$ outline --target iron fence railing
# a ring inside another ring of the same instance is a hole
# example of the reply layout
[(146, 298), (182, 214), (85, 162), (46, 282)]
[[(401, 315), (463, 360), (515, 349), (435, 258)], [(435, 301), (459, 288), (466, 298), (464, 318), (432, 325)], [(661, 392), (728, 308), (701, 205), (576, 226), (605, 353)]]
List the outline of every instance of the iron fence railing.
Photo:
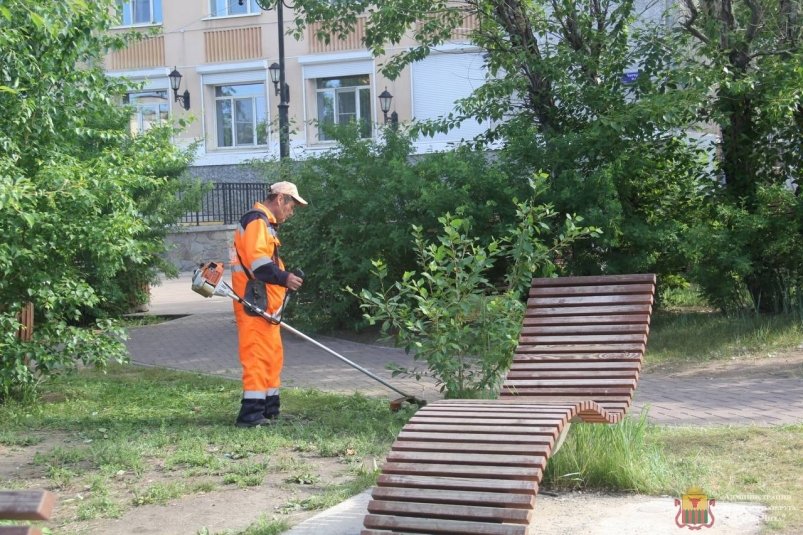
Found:
[(260, 183), (215, 183), (214, 188), (205, 194), (199, 211), (188, 212), (181, 218), (180, 223), (193, 225), (212, 224), (233, 224), (239, 220), (240, 216), (251, 208), (255, 202), (265, 200), (268, 190), (268, 185)]

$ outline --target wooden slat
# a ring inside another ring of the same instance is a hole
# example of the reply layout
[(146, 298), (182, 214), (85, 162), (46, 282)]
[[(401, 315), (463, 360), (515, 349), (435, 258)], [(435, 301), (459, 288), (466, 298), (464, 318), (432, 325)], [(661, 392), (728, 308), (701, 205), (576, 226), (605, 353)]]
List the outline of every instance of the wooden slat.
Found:
[(531, 317), (556, 316), (582, 316), (609, 315), (638, 314), (647, 314), (651, 312), (651, 305), (647, 304), (630, 304), (628, 305), (610, 305), (566, 307), (533, 307), (528, 309), (526, 316)]
[(513, 444), (497, 443), (491, 444), (485, 443), (463, 442), (446, 442), (428, 441), (397, 440), (392, 446), (392, 450), (399, 451), (405, 450), (422, 452), (427, 451), (450, 452), (486, 452), (508, 454), (516, 454), (547, 455), (551, 450), (547, 444)]
[(402, 451), (394, 450), (387, 455), (387, 462), (404, 462), (446, 464), (481, 465), (535, 467), (543, 468), (546, 461), (545, 456), (500, 454), (483, 452), (479, 453), (440, 452), (422, 451)]
[[(527, 392), (537, 395), (561, 396), (565, 397), (570, 396), (575, 396), (579, 398), (604, 395), (628, 397), (632, 389), (625, 386), (616, 386), (612, 387), (602, 386), (581, 386), (549, 387), (531, 387), (527, 386), (517, 387), (510, 387), (511, 390), (515, 390), (521, 393)], [(452, 431), (459, 432), (459, 428)], [(524, 430), (529, 428), (520, 428), (524, 432)]]
[(488, 491), (508, 493), (521, 493), (535, 496), (537, 489), (537, 482), (513, 480), (492, 480), (474, 477), (451, 477), (429, 476), (418, 474), (390, 474), (382, 473), (377, 480), (379, 486), (421, 489), (433, 489), (479, 491)]
[(532, 515), (532, 511), (516, 508), (471, 506), (444, 504), (435, 504), (418, 502), (371, 500), (368, 505), (368, 513), (398, 515), (405, 516), (412, 515), (419, 516), (434, 520), (441, 519), (466, 520), (476, 522), (490, 522), (524, 524), (528, 524)]
[(492, 418), (496, 421), (502, 421), (506, 422), (528, 416), (532, 418), (536, 417), (544, 420), (534, 420), (541, 422), (546, 421), (546, 425), (554, 425), (571, 414), (571, 411), (561, 410), (537, 409), (534, 407), (528, 411), (527, 409), (519, 409), (501, 412), (488, 409), (479, 408), (469, 415), (464, 411), (458, 411), (442, 410), (430, 412), (423, 414), (418, 414), (413, 417), (420, 423), (431, 418), (457, 418), (474, 421), (480, 419)]
[(542, 470), (534, 467), (508, 467), (472, 465), (430, 464), (415, 464), (388, 462), (383, 465), (383, 472), (391, 474), (424, 475), (447, 477), (474, 477), (500, 479), (531, 480), (540, 481)]
[(557, 425), (563, 417), (546, 419), (505, 418), (499, 416), (488, 418), (480, 418), (475, 416), (469, 418), (462, 416), (454, 417), (430, 415), (413, 416), (408, 422), (416, 424), (453, 425), (465, 425), (476, 426), (480, 425), (491, 426), (497, 426), (499, 425), (515, 427), (526, 426), (548, 426)]
[(622, 294), (643, 294), (652, 295), (655, 287), (651, 284), (605, 284), (607, 285), (585, 286), (535, 286), (530, 288), (529, 293), (530, 297), (540, 296), (542, 297), (579, 295), (599, 295)]
[(544, 433), (542, 434), (501, 435), (488, 433), (462, 433), (458, 434), (450, 432), (414, 431), (404, 428), (397, 437), (402, 440), (435, 441), (446, 441), (488, 443), (527, 444), (551, 444), (553, 440), (557, 437), (557, 429), (551, 434)]
[(38, 527), (30, 526), (0, 526), (0, 535), (42, 535), (42, 531)]
[(518, 372), (537, 371), (577, 371), (589, 374), (593, 374), (597, 372), (604, 373), (614, 371), (639, 371), (641, 368), (641, 363), (637, 360), (607, 360), (603, 361), (595, 359), (590, 360), (572, 359), (552, 359), (543, 361), (528, 359), (526, 354), (523, 358), (515, 360), (511, 370)]
[(560, 336), (575, 335), (604, 334), (637, 334), (648, 335), (649, 327), (643, 323), (635, 323), (633, 324), (591, 325), (556, 325), (524, 326), (520, 332), (520, 336), (525, 336), (562, 335)]
[(580, 395), (573, 393), (564, 394), (542, 393), (537, 389), (529, 392), (522, 392), (518, 390), (503, 388), (499, 394), (503, 396), (509, 396), (514, 399), (524, 397), (526, 397), (534, 402), (545, 401), (543, 402), (565, 401), (575, 399), (579, 401), (586, 400), (596, 403), (602, 408), (610, 406), (623, 407), (628, 407), (631, 401), (631, 397), (630, 393), (624, 394), (613, 394), (608, 396), (597, 394), (590, 394)]
[(435, 519), (368, 514), (365, 518), (364, 525), (369, 528), (383, 529), (381, 528), (393, 529), (395, 534), (400, 530), (409, 530), (419, 533), (457, 533), (465, 535), (528, 535), (528, 527), (524, 525), (489, 523), (479, 523), (441, 519)]
[(501, 437), (505, 440), (508, 436), (519, 435), (544, 435), (551, 436), (555, 434), (557, 426), (512, 426), (510, 427), (502, 425), (458, 425), (436, 424), (421, 424), (415, 423), (406, 425), (404, 429), (414, 432), (462, 433), (470, 434), (474, 433), (481, 434), (491, 434)]
[(620, 314), (597, 315), (593, 314), (585, 314), (558, 316), (541, 316), (534, 313), (530, 316), (529, 311), (525, 315), (523, 322), (523, 326), (560, 325), (612, 325), (644, 324), (648, 323), (649, 317), (648, 313)]
[(428, 489), (416, 489), (392, 487), (376, 487), (372, 493), (372, 497), (377, 500), (407, 501), (484, 506), (504, 506), (518, 509), (525, 508), (532, 508), (535, 503), (535, 497), (530, 494), (517, 494), (506, 492), (489, 492)]
[(523, 370), (508, 372), (506, 383), (512, 380), (528, 380), (526, 379), (541, 380), (576, 379), (588, 378), (591, 372), (591, 377), (596, 379), (609, 378), (629, 378), (636, 379), (638, 376), (638, 370), (605, 370), (590, 372), (587, 370), (574, 371), (556, 370)]
[(52, 513), (55, 503), (56, 498), (54, 494), (48, 491), (42, 490), (17, 490), (15, 491), (0, 491), (0, 518), (7, 520), (47, 520)]
[(555, 354), (539, 353), (534, 351), (514, 355), (514, 363), (525, 362), (537, 362), (541, 363), (556, 362), (554, 363), (563, 362), (592, 363), (597, 362), (601, 364), (606, 364), (610, 362), (626, 362), (631, 361), (636, 363), (640, 363), (642, 356), (642, 352), (628, 352), (584, 353), (570, 354), (572, 353)]
[(590, 353), (613, 352), (619, 351), (633, 353), (639, 353), (643, 352), (645, 348), (645, 344), (625, 343), (615, 345), (597, 344), (590, 343), (588, 344), (568, 344), (564, 345), (548, 344), (538, 344), (520, 345), (516, 350), (517, 353), (528, 352), (553, 353)]
[(623, 275), (580, 276), (546, 278), (533, 278), (531, 285), (533, 287), (548, 287), (571, 286), (589, 286), (610, 284), (647, 283), (655, 283), (655, 274), (625, 274)]
[(622, 295), (583, 296), (547, 297), (533, 297), (528, 299), (527, 304), (528, 308), (565, 307), (570, 308), (593, 306), (617, 306), (641, 304), (653, 304), (653, 296), (649, 294), (624, 294)]
[(606, 344), (619, 345), (625, 343), (631, 343), (646, 344), (647, 338), (645, 334), (586, 334), (564, 335), (550, 334), (548, 335), (525, 335), (520, 337), (519, 341), (519, 345), (556, 344)]
[(461, 400), (442, 400), (428, 405), (419, 410), (422, 412), (437, 410), (444, 410), (451, 411), (455, 410), (472, 412), (477, 411), (491, 411), (503, 413), (515, 413), (523, 410), (529, 413), (551, 413), (557, 411), (561, 413), (571, 412), (575, 406), (572, 403), (548, 405), (528, 403), (526, 400), (518, 402), (507, 402), (501, 405), (497, 399), (489, 401)]
[(31, 341), (34, 328), (34, 304), (31, 302), (27, 302), (21, 309), (18, 314), (18, 318), (20, 325), (17, 334), (18, 339), (23, 342)]

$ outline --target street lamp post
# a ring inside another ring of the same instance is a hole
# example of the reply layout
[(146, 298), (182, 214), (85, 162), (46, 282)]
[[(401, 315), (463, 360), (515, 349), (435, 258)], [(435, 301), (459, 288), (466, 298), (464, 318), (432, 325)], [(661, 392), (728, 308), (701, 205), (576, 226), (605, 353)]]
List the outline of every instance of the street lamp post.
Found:
[(277, 4), (278, 34), (279, 75), (280, 101), (278, 105), (279, 113), (279, 129), (280, 151), (280, 160), (289, 157), (289, 119), (288, 115), (289, 101), (289, 89), (286, 83), (285, 70), (284, 32), (283, 25), (283, 0), (279, 0)]
[[(286, 82), (285, 65), (284, 33), (283, 22), (283, 0), (277, 0), (276, 5), (278, 28), (278, 64), (274, 63), (269, 68), (270, 76), (279, 99), (278, 109), (279, 111), (279, 130), (280, 160), (289, 157), (289, 117), (288, 113), (289, 105), (289, 87)], [(256, 0), (261, 9), (267, 10), (270, 8), (271, 0)]]

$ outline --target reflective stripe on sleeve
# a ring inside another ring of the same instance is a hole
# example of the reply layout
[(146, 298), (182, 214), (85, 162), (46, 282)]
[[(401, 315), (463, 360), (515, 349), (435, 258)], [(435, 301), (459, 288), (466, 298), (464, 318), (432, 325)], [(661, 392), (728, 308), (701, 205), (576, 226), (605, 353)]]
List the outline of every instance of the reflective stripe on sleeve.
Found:
[(251, 271), (253, 272), (265, 265), (273, 263), (273, 261), (270, 257), (266, 257), (262, 256), (264, 257), (259, 257), (254, 260), (251, 264)]

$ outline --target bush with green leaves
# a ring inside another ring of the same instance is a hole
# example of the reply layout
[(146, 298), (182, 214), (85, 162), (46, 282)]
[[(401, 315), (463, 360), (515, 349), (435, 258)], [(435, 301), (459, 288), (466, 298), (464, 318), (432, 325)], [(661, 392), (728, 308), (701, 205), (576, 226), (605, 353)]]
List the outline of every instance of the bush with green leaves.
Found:
[[(133, 138), (128, 128), (128, 110), (118, 105), (127, 85), (106, 77), (100, 65), (107, 50), (124, 45), (126, 39), (106, 33), (113, 23), (113, 1), (89, 2), (74, 0), (54, 3), (29, 0), (11, 0), (0, 5), (0, 72), (4, 73), (0, 88), (0, 226), (3, 230), (0, 251), (0, 401), (13, 395), (31, 395), (39, 382), (50, 374), (74, 368), (78, 362), (97, 366), (126, 357), (122, 332), (108, 317), (126, 310), (134, 290), (153, 280), (165, 247), (163, 237), (178, 216), (198, 197), (198, 188), (175, 178), (187, 167), (190, 153), (173, 148), (168, 126)], [(22, 343), (17, 338), (20, 310), (28, 301), (35, 305), (35, 326), (32, 341)], [(177, 191), (186, 189), (191, 193), (178, 200)]]
[[(412, 139), (406, 132), (385, 129), (380, 140), (360, 139), (357, 125), (348, 125), (331, 131), (338, 144), (331, 150), (284, 168), (270, 161), (257, 164), (272, 183), (284, 175), (297, 184), (310, 206), (297, 210), (282, 232), (283, 256), (289, 267), (301, 267), (306, 275), (305, 284), (298, 297), (300, 305), (293, 310), (297, 319), (316, 329), (364, 327), (357, 301), (341, 290), (347, 285), (356, 288), (376, 288), (376, 281), (371, 275), (371, 259), (383, 259), (390, 277), (396, 279), (415, 266), (410, 228), (413, 224), (420, 226), (425, 237), (436, 237), (440, 228), (438, 217), (463, 205), (463, 217), (471, 220), (478, 236), (488, 242), (515, 221), (515, 206), (511, 199), (527, 197), (529, 190), (528, 179), (511, 176), (485, 153), (466, 149), (412, 157)], [(504, 271), (503, 258), (496, 270), (497, 279)]]
[(784, 185), (759, 186), (756, 195), (757, 204), (751, 208), (745, 200), (733, 203), (719, 187), (711, 193), (707, 205), (710, 218), (701, 220), (689, 230), (688, 248), (693, 259), (692, 278), (698, 281), (707, 301), (727, 312), (750, 310), (803, 314), (803, 198)]
[[(396, 282), (388, 283), (388, 272), (384, 261), (374, 260), (374, 274), (381, 285), (378, 291), (362, 289), (359, 293), (349, 289), (350, 293), (359, 298), (367, 319), (372, 323), (381, 323), (383, 332), (395, 336), (396, 343), (426, 365), (425, 369), (398, 369), (394, 372), (419, 377), (426, 375), (433, 377), (447, 398), (490, 398), (496, 396), (502, 375), (509, 368), (517, 341), (524, 309), (524, 298), (533, 275), (553, 275), (558, 270), (554, 262), (570, 244), (584, 237), (598, 235), (598, 229), (580, 226), (581, 217), (567, 217), (559, 230), (555, 228), (556, 212), (548, 205), (538, 204), (532, 199), (517, 204), (517, 225), (500, 239), (485, 240), (471, 235), (471, 227), (467, 219), (447, 214), (439, 219), (443, 233), (433, 241), (427, 241), (420, 226), (413, 226), (414, 249), (419, 271), (408, 271)], [(495, 263), (504, 259), (509, 260), (503, 286), (496, 286), (489, 275)]]

